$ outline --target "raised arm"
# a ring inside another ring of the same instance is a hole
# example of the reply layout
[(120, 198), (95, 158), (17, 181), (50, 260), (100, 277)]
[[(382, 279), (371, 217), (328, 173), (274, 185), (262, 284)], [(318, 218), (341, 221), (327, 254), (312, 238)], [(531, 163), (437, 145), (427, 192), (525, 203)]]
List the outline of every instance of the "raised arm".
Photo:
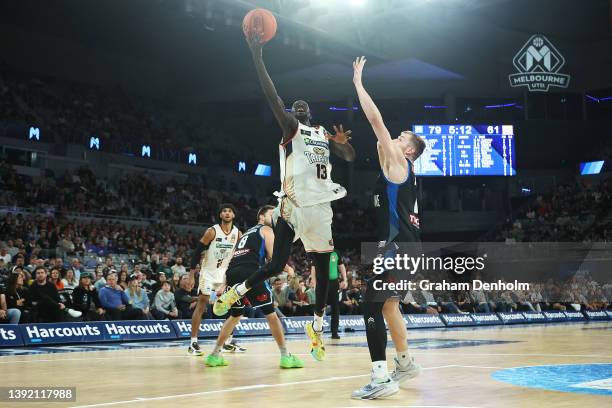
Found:
[(297, 119), (286, 111), (284, 103), (278, 95), (274, 85), (268, 73), (263, 60), (262, 50), (263, 45), (260, 41), (260, 35), (255, 33), (247, 39), (261, 87), (273, 113), (283, 132), (283, 138), (285, 139), (292, 136), (297, 129), (298, 125)]
[(363, 86), (362, 81), (362, 72), (366, 61), (365, 57), (359, 57), (353, 62), (354, 74), (353, 81), (358, 95), (359, 101), (363, 111), (371, 125), (378, 140), (380, 148), (382, 149), (386, 157), (390, 158), (398, 154), (397, 150), (393, 148), (390, 134), (385, 125), (381, 114), (374, 102)]

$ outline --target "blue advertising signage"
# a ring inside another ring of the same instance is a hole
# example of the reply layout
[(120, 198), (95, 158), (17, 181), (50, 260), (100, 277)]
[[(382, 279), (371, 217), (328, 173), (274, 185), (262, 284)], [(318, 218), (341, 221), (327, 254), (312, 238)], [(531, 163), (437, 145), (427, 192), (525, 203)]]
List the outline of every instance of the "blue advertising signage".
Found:
[(14, 325), (4, 324), (0, 326), (0, 347), (7, 347), (22, 346), (24, 345), (21, 333), (19, 329), (19, 325)]
[(586, 319), (582, 312), (576, 311), (565, 311), (563, 312), (569, 321), (582, 321), (586, 320)]
[[(215, 337), (219, 335), (220, 330), (223, 325), (225, 320), (217, 319), (206, 319), (201, 322), (198, 334), (198, 337)], [(190, 338), (191, 334), (191, 320), (175, 320), (171, 322), (177, 334), (178, 338)]]
[(441, 314), (439, 315), (447, 326), (473, 326), (477, 324), (472, 318), (469, 314)]
[(546, 318), (548, 322), (560, 322), (567, 321), (567, 316), (561, 311), (544, 311), (543, 313)]
[(407, 314), (403, 316), (408, 328), (424, 328), (441, 327), (445, 327), (444, 323), (438, 315), (418, 314)]
[(526, 323), (528, 322), (522, 313), (516, 312), (498, 312), (497, 314), (504, 324)]
[(543, 313), (535, 312), (523, 312), (523, 314), (528, 323), (544, 323), (548, 322), (546, 317)]
[(100, 322), (33, 324), (19, 325), (25, 345), (102, 342), (134, 340), (176, 339), (176, 335), (169, 321), (119, 321), (115, 322)]
[(605, 311), (585, 311), (585, 313), (586, 317), (590, 320), (608, 320), (608, 313)]
[(471, 316), (474, 321), (477, 325), (491, 325), (502, 324), (502, 322), (499, 318), (495, 313), (475, 313), (471, 314)]
[(267, 319), (263, 318), (254, 318), (250, 319), (242, 319), (236, 326), (234, 331), (234, 335), (244, 336), (257, 335), (270, 335), (271, 333), (270, 327)]

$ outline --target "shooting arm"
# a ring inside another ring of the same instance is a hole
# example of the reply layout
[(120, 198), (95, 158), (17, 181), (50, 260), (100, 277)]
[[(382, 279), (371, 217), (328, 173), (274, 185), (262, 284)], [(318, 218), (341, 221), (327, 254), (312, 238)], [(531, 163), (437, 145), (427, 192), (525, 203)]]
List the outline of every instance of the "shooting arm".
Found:
[(292, 115), (285, 111), (284, 103), (278, 95), (274, 85), (268, 73), (263, 60), (262, 51), (262, 47), (253, 47), (250, 43), (253, 60), (260, 83), (261, 87), (273, 113), (283, 132), (283, 138), (286, 139), (292, 136), (297, 129), (298, 125), (297, 119)]

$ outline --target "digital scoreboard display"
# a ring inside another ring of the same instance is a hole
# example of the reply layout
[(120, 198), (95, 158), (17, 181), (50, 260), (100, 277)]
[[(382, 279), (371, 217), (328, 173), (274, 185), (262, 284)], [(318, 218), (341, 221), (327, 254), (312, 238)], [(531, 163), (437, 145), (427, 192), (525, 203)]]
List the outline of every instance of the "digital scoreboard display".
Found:
[(426, 143), (426, 148), (422, 155), (414, 162), (414, 170), (417, 176), (516, 176), (514, 130), (512, 125), (466, 125), (462, 124), (450, 125), (413, 125), (413, 132), (423, 137)]

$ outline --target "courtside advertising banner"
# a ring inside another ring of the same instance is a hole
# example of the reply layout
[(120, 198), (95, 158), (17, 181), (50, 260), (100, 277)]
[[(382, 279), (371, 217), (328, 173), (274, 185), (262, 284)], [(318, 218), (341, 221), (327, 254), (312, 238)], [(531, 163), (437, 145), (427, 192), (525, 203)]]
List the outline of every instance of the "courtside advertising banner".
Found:
[(473, 313), (475, 314), (471, 314), (471, 316), (474, 321), (477, 325), (491, 325), (502, 324), (502, 323), (499, 318), (495, 313)]
[(440, 314), (440, 316), (446, 325), (450, 327), (455, 326), (473, 326), (477, 324), (474, 321), (469, 314)]
[(11, 325), (7, 324), (5, 325), (0, 325), (0, 347), (22, 346), (24, 345), (21, 333), (19, 329), (19, 325)]
[(503, 312), (499, 312), (498, 314), (499, 318), (504, 322), (502, 323), (506, 324), (527, 323), (529, 323), (528, 322), (522, 313), (516, 312), (509, 312), (511, 313)]
[(408, 328), (424, 328), (445, 327), (444, 323), (438, 315), (420, 314), (412, 314), (410, 315), (405, 315), (403, 316)]
[[(224, 320), (218, 319), (206, 319), (201, 322), (198, 334), (198, 337), (216, 337), (219, 333), (222, 326), (223, 326)], [(171, 322), (177, 334), (178, 338), (191, 338), (191, 320), (175, 320)]]

